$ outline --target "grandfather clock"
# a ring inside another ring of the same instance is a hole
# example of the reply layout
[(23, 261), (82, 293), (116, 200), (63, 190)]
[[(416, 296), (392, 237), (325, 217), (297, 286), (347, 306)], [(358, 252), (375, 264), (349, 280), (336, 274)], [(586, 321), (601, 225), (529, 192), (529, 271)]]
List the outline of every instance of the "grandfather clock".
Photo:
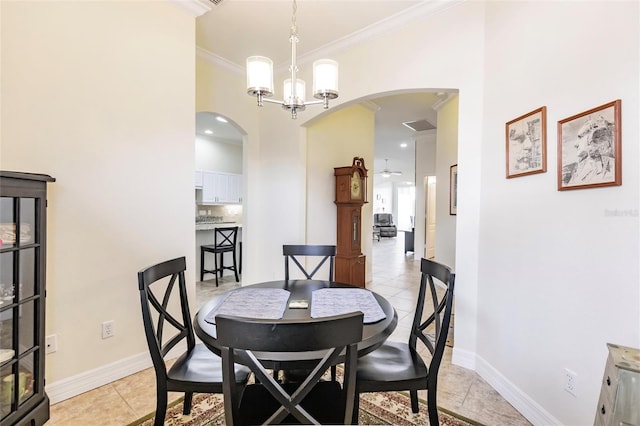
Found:
[(361, 209), (366, 200), (367, 191), (366, 187), (367, 173), (363, 158), (355, 157), (351, 166), (334, 168), (335, 184), (335, 203), (337, 207), (337, 246), (335, 262), (335, 278), (337, 282), (347, 283), (361, 287), (365, 287), (365, 277), (366, 259), (361, 250)]

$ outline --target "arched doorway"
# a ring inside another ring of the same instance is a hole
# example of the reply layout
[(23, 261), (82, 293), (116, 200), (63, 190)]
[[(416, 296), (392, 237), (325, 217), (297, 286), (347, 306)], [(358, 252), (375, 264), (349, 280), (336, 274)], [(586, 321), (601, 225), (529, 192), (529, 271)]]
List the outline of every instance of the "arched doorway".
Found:
[[(229, 118), (213, 112), (197, 112), (196, 117), (195, 156), (196, 179), (195, 192), (196, 255), (197, 279), (200, 280), (200, 246), (213, 244), (214, 229), (219, 226), (237, 226), (241, 229), (238, 234), (239, 245), (236, 254), (239, 264), (242, 254), (242, 231), (244, 195), (243, 190), (243, 134), (236, 124)], [(224, 275), (219, 280), (220, 287), (215, 286), (215, 275), (206, 275), (203, 281), (196, 282), (196, 298), (199, 306), (202, 301), (207, 300), (221, 288), (228, 289), (230, 285), (238, 285), (232, 271), (224, 271)], [(225, 254), (225, 265), (231, 264), (230, 254)], [(208, 265), (213, 262), (211, 255), (207, 255), (205, 261)]]

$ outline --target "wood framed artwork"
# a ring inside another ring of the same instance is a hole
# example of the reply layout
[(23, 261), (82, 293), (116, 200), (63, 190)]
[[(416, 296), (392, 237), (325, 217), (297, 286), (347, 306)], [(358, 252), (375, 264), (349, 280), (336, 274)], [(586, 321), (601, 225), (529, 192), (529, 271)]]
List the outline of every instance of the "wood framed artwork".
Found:
[(457, 164), (450, 166), (450, 196), (449, 215), (457, 215), (457, 176), (458, 178)]
[(506, 177), (510, 178), (546, 172), (546, 107), (544, 106), (514, 119), (506, 123)]
[(558, 122), (558, 190), (565, 190), (622, 185), (621, 174), (621, 101), (619, 99), (559, 121)]

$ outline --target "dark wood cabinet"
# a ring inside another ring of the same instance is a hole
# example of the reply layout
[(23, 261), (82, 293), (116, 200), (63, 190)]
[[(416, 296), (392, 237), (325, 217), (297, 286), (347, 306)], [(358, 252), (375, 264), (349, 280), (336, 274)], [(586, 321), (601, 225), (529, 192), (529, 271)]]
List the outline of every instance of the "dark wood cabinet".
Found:
[(46, 209), (46, 199), (47, 183), (56, 181), (48, 175), (0, 171), (0, 378), (1, 382), (0, 403), (0, 424), (5, 425), (43, 425), (49, 418), (49, 400), (44, 391), (45, 345)]
[(405, 241), (404, 250), (405, 254), (410, 251), (411, 252), (415, 252), (414, 247), (414, 234), (415, 230), (413, 227), (411, 231), (404, 231), (405, 239), (404, 243)]

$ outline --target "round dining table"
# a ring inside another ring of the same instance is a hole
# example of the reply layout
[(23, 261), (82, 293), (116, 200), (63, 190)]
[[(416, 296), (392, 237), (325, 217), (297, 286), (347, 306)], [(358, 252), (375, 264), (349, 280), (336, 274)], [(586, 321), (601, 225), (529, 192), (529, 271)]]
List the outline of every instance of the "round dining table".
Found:
[[(335, 282), (303, 279), (304, 280), (283, 280), (259, 283), (234, 289), (213, 298), (205, 303), (199, 310), (194, 319), (194, 329), (196, 334), (205, 345), (216, 354), (221, 354), (221, 349), (216, 340), (216, 327), (210, 314), (215, 309), (232, 293), (250, 289), (280, 289), (288, 291), (289, 295), (286, 306), (280, 319), (273, 319), (269, 321), (314, 321), (311, 315), (312, 293), (317, 290), (329, 288), (334, 289), (362, 289), (352, 285)], [(398, 321), (397, 313), (389, 301), (382, 296), (374, 292), (370, 292), (378, 303), (384, 315), (382, 319), (369, 323), (365, 320), (363, 327), (362, 339), (358, 344), (358, 357), (364, 356), (382, 345), (395, 329)], [(289, 368), (304, 368), (310, 362), (322, 357), (321, 353), (312, 352), (296, 353), (278, 352), (276, 353), (260, 353), (256, 355), (267, 368), (280, 368), (286, 365)], [(234, 312), (230, 315), (243, 317), (248, 315), (244, 312)], [(303, 308), (299, 306), (300, 301), (306, 302), (308, 306)], [(345, 298), (351, 297), (349, 292), (345, 292)]]

